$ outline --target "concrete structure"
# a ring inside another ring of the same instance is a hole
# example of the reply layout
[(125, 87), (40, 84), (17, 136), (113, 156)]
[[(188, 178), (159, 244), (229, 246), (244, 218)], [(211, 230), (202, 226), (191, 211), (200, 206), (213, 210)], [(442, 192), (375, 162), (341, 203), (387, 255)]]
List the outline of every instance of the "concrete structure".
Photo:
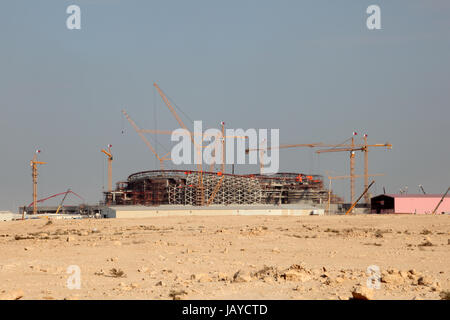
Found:
[[(431, 214), (441, 199), (443, 195), (437, 194), (388, 194), (384, 194), (371, 198), (371, 213), (398, 213), (421, 214)], [(450, 213), (450, 194), (446, 196), (436, 212), (437, 214)]]
[(252, 215), (268, 215), (289, 216), (312, 215), (324, 215), (324, 209), (319, 207), (304, 207), (292, 205), (279, 205), (281, 206), (264, 205), (220, 206), (213, 205), (208, 207), (177, 205), (162, 205), (157, 207), (133, 206), (118, 206), (105, 208), (102, 212), (103, 217), (108, 218), (138, 218), (159, 217), (182, 216), (221, 216), (225, 215), (236, 216), (241, 215), (245, 216)]

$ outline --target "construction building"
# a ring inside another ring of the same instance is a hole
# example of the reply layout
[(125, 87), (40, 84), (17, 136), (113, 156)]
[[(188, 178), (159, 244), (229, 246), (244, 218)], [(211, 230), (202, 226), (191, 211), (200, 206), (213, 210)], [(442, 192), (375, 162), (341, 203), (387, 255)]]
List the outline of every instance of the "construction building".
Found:
[[(229, 205), (294, 204), (298, 203), (321, 204), (327, 203), (329, 195), (328, 190), (324, 188), (322, 176), (316, 175), (308, 175), (296, 173), (280, 173), (269, 176), (257, 174), (244, 175), (178, 170), (156, 170), (135, 173), (129, 176), (126, 182), (118, 182), (115, 190), (105, 192), (105, 204), (112, 206), (116, 205), (142, 205), (147, 206), (170, 205), (182, 205), (199, 206), (207, 204)], [(331, 203), (343, 203), (342, 199), (331, 193)]]

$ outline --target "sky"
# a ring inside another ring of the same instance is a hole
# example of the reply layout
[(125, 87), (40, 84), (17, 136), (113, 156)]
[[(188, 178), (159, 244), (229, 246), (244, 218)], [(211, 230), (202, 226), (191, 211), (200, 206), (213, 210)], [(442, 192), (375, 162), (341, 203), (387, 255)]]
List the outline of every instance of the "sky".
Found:
[[(123, 181), (133, 172), (159, 169), (159, 163), (120, 112), (124, 108), (141, 128), (171, 130), (179, 127), (152, 85), (155, 81), (181, 110), (185, 121), (202, 120), (205, 127), (219, 128), (221, 120), (230, 128), (253, 128), (280, 129), (280, 143), (339, 143), (350, 138), (353, 131), (368, 135), (370, 143), (392, 143), (393, 150), (371, 149), (369, 156), (369, 172), (385, 174), (376, 180), (372, 193), (396, 193), (407, 186), (409, 193), (419, 193), (419, 183), (429, 193), (443, 193), (450, 184), (450, 153), (449, 130), (450, 108), (450, 2), (445, 0), (370, 0), (309, 0), (220, 0), (165, 1), (109, 0), (35, 1), (3, 0), (0, 4), (0, 210), (14, 210), (32, 202), (31, 160), (36, 149), (43, 150), (38, 159), (49, 163), (39, 167), (38, 199), (71, 189), (93, 204), (99, 201), (106, 186), (106, 157), (99, 151), (110, 143), (114, 154), (113, 182)], [(280, 171), (338, 175), (349, 175), (348, 153), (318, 154), (307, 148), (280, 150)], [(373, 3), (381, 7), (381, 30), (370, 30), (366, 27), (367, 7)], [(81, 8), (81, 30), (70, 30), (66, 27), (67, 7), (74, 4)], [(333, 192), (349, 200), (349, 180), (333, 182)], [(149, 139), (161, 150), (172, 148), (167, 136), (149, 135)], [(237, 166), (236, 173), (257, 172), (259, 166)], [(363, 155), (356, 154), (356, 174), (363, 174)], [(363, 190), (363, 179), (356, 179), (357, 193)], [(66, 203), (79, 203), (78, 199), (69, 197)]]

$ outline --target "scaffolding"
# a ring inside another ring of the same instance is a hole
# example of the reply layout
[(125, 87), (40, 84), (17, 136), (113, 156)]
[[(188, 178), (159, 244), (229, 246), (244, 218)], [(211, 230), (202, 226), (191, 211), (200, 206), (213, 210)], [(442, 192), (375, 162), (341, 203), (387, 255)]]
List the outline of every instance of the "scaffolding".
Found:
[[(215, 173), (203, 173), (203, 194), (204, 198), (202, 202), (200, 197), (199, 199), (198, 172), (190, 172), (187, 176), (185, 185), (178, 185), (169, 186), (168, 192), (169, 194), (169, 204), (194, 205), (200, 205), (201, 203), (208, 203), (209, 199), (213, 199), (210, 204), (219, 204), (223, 205), (238, 204), (259, 204), (263, 203), (263, 192), (259, 180), (253, 177), (249, 177), (233, 175), (226, 175), (222, 176)], [(224, 179), (220, 185), (219, 184), (220, 179)], [(218, 184), (219, 188), (216, 190)]]
[[(310, 203), (315, 204), (320, 204), (328, 202), (328, 190), (324, 188), (322, 176), (316, 175), (307, 175), (299, 173), (280, 173), (269, 176), (257, 174), (243, 175), (202, 172), (203, 185), (199, 187), (199, 171), (168, 170), (157, 170), (140, 172), (130, 175), (126, 181), (117, 183), (116, 191), (105, 192), (105, 202), (114, 205), (133, 205), (156, 206), (165, 204), (176, 205), (187, 205), (200, 206), (204, 204), (229, 205), (276, 204)], [(343, 203), (342, 199), (331, 193), (331, 203)]]

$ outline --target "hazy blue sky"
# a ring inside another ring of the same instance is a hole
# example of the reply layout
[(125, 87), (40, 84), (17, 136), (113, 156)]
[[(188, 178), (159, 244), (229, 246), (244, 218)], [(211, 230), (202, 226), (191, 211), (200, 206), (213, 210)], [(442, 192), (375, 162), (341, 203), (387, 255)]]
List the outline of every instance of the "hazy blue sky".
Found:
[[(0, 209), (13, 209), (31, 202), (31, 171), (29, 163), (36, 148), (43, 149), (40, 159), (49, 163), (39, 169), (39, 198), (71, 188), (92, 203), (101, 199), (102, 186), (106, 184), (106, 160), (99, 150), (111, 142), (115, 156), (113, 181), (123, 180), (134, 171), (157, 169), (158, 163), (120, 113), (124, 107), (142, 128), (174, 129), (178, 126), (151, 85), (155, 81), (194, 120), (203, 120), (209, 127), (216, 127), (224, 120), (230, 128), (279, 128), (281, 143), (341, 142), (351, 136), (352, 131), (368, 134), (371, 143), (391, 142), (394, 147), (392, 151), (374, 150), (370, 154), (370, 172), (386, 174), (378, 178), (373, 193), (381, 192), (384, 185), (389, 193), (408, 185), (409, 193), (419, 193), (417, 184), (422, 184), (428, 193), (442, 193), (450, 183), (449, 103), (450, 99), (450, 1), (315, 0), (307, 1), (294, 0), (162, 1), (103, 0), (39, 1), (2, 0), (0, 4)], [(311, 150), (281, 150), (281, 171), (309, 172), (323, 174), (327, 170), (337, 175), (346, 175), (349, 171), (348, 153), (315, 155)], [(382, 30), (370, 31), (366, 28), (366, 7), (377, 3), (381, 8)], [(67, 30), (66, 25), (66, 7), (71, 4), (80, 5), (82, 13), (81, 30)], [(338, 195), (349, 197), (349, 181), (335, 183)], [(363, 173), (362, 154), (358, 154), (356, 172)], [(259, 170), (255, 168), (240, 168), (238, 172)], [(363, 180), (357, 180), (359, 191)]]

